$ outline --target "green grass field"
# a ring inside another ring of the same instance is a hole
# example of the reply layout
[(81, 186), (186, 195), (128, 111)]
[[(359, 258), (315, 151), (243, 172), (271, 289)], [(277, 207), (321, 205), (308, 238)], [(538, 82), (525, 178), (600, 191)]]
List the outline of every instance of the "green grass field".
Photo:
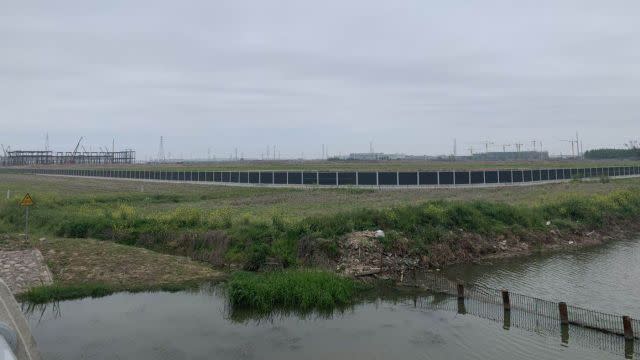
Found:
[[(235, 218), (270, 219), (275, 215), (290, 219), (299, 219), (309, 216), (335, 213), (362, 208), (380, 208), (421, 203), (434, 200), (458, 200), (462, 201), (483, 200), (508, 203), (513, 205), (524, 204), (529, 205), (542, 203), (568, 195), (606, 194), (615, 190), (634, 188), (640, 184), (640, 179), (625, 179), (613, 180), (606, 184), (595, 182), (575, 182), (529, 186), (519, 186), (499, 188), (433, 189), (374, 190), (364, 189), (314, 189), (266, 188), (217, 186), (202, 184), (180, 184), (39, 176), (0, 174), (0, 205), (16, 204), (25, 193), (30, 192), (37, 204), (34, 209), (35, 213), (54, 204), (63, 212), (117, 211), (125, 205), (129, 210), (146, 215), (161, 215), (186, 207)], [(11, 192), (11, 200), (6, 199), (7, 189)]]
[[(5, 174), (0, 175), (0, 233), (12, 234), (21, 233), (24, 225), (24, 210), (17, 205), (26, 192), (30, 193), (35, 203), (30, 212), (31, 238), (45, 237), (59, 239), (50, 243), (60, 247), (73, 247), (78, 254), (84, 243), (104, 250), (99, 241), (84, 238), (95, 238), (176, 255), (183, 255), (218, 266), (238, 265), (247, 270), (257, 270), (273, 259), (284, 267), (296, 266), (303, 250), (313, 248), (331, 258), (337, 256), (340, 237), (355, 231), (383, 229), (388, 233), (385, 244), (392, 248), (396, 242), (413, 255), (429, 255), (435, 246), (448, 245), (454, 254), (461, 245), (455, 235), (464, 232), (492, 239), (504, 236), (517, 236), (530, 239), (548, 232), (547, 220), (559, 231), (572, 234), (635, 219), (640, 211), (640, 178), (614, 179), (608, 182), (592, 181), (575, 181), (544, 185), (495, 188), (371, 190), (359, 189), (305, 189), (219, 186), (185, 183), (176, 184), (120, 180)], [(70, 294), (100, 295), (106, 290), (101, 278), (82, 280), (82, 272), (77, 280), (61, 284), (65, 286), (42, 289), (31, 294), (36, 299), (61, 298)], [(127, 277), (121, 286), (109, 289), (140, 289), (140, 283), (155, 283), (157, 279), (138, 280)], [(254, 278), (243, 278), (240, 289), (256, 283)], [(80, 261), (77, 257), (61, 258), (61, 269), (71, 261)], [(281, 301), (298, 301), (299, 294), (288, 294)], [(97, 262), (101, 257), (79, 256)], [(90, 269), (94, 267), (81, 265), (77, 268)], [(56, 262), (51, 262), (54, 270), (59, 267)], [(286, 280), (273, 278), (279, 284)], [(89, 253), (97, 252), (88, 247)]]

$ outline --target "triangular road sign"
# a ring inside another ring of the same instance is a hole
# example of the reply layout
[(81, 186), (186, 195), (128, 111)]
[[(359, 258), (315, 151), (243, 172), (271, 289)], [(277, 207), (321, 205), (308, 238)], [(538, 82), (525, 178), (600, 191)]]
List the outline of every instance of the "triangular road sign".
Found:
[(21, 201), (20, 204), (22, 206), (30, 206), (34, 205), (33, 199), (32, 198), (28, 192)]

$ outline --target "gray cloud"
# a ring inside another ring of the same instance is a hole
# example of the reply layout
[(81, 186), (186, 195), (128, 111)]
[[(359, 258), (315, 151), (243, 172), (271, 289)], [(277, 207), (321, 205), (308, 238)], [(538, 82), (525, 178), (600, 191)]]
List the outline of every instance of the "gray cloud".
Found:
[(568, 145), (559, 141), (580, 130), (586, 146), (615, 145), (639, 136), (636, 115), (640, 109), (640, 48), (635, 46), (640, 32), (637, 22), (640, 5), (631, 1), (486, 1), (332, 1), (318, 2), (296, 1), (127, 1), (93, 2), (65, 0), (53, 2), (6, 2), (0, 15), (0, 142), (16, 147), (35, 148), (43, 145), (44, 133), (49, 132), (54, 148), (67, 151), (82, 134), (95, 146), (109, 144), (114, 136), (118, 145), (137, 148), (142, 158), (155, 154), (161, 134), (167, 138), (167, 151), (185, 156), (205, 156), (209, 147), (220, 156), (228, 156), (236, 146), (248, 156), (258, 156), (269, 145), (277, 144), (283, 155), (319, 154), (322, 142), (333, 152), (366, 151), (371, 140), (379, 151), (417, 153), (449, 153), (454, 136), (462, 149), (488, 139), (500, 144), (541, 140), (553, 152), (568, 152)]

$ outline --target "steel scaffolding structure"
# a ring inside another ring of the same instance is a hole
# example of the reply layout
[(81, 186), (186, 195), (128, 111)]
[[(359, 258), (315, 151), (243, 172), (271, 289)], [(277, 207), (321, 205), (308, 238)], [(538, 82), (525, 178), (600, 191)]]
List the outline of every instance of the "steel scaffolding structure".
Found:
[(54, 153), (51, 151), (28, 151), (22, 150), (8, 151), (1, 161), (2, 165), (7, 166), (44, 165), (67, 164), (133, 164), (135, 161), (135, 151), (127, 149), (122, 151), (102, 152), (58, 152)]

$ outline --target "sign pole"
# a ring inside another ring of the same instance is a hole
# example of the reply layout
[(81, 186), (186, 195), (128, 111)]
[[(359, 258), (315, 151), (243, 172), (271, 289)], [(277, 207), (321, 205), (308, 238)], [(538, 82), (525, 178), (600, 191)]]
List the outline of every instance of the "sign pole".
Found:
[(26, 210), (25, 217), (25, 237), (27, 241), (29, 238), (29, 206), (25, 206), (25, 212)]

